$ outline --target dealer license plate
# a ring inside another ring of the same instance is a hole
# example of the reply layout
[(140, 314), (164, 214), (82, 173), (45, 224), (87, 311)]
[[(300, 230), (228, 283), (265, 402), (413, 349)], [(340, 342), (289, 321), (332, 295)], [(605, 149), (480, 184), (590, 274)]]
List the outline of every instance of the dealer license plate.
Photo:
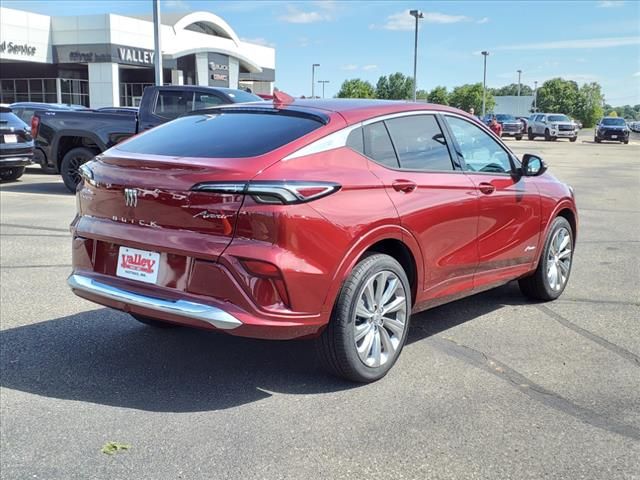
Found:
[(616, 135), (611, 135), (612, 140), (613, 139), (617, 139), (618, 136)]
[(137, 280), (142, 282), (154, 284), (157, 280), (160, 260), (160, 255), (159, 253), (120, 246), (119, 251), (117, 270), (116, 274), (120, 277)]
[(17, 135), (13, 134), (5, 134), (4, 137), (4, 143), (17, 143)]

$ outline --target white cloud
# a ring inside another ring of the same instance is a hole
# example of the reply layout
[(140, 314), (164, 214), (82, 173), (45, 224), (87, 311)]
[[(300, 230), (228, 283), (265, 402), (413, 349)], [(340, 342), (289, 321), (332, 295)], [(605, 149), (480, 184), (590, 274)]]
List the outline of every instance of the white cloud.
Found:
[(287, 13), (279, 17), (279, 20), (287, 23), (306, 24), (314, 23), (331, 20), (332, 18), (331, 14), (327, 12), (328, 8), (324, 8), (325, 12), (321, 13), (317, 11), (303, 11), (294, 6), (287, 6)]
[(353, 71), (358, 69), (358, 65), (354, 64), (346, 64), (348, 65), (343, 65), (340, 70)]
[(476, 21), (477, 24), (484, 24), (489, 22), (489, 17), (484, 17)]
[(636, 77), (640, 77), (640, 71), (637, 72), (632, 75), (632, 76)]
[(640, 44), (640, 36), (627, 36), (625, 37), (616, 37), (589, 39), (573, 40), (566, 40), (546, 42), (509, 45), (505, 45), (494, 48), (494, 50), (543, 50), (566, 49), (576, 49), (605, 48), (616, 47)]
[(258, 37), (254, 38), (241, 38), (242, 41), (246, 42), (260, 45), (270, 47), (276, 47), (275, 43), (269, 41), (262, 37)]
[(374, 70), (378, 68), (378, 65), (374, 64), (369, 64), (361, 66), (355, 64), (342, 65), (341, 70), (352, 71), (360, 70), (365, 71), (369, 71)]
[[(370, 24), (369, 29), (382, 29), (396, 31), (407, 31), (415, 29), (415, 18), (409, 14), (409, 10), (404, 11), (387, 16), (386, 22), (382, 25)], [(435, 12), (423, 12), (424, 17), (421, 21), (428, 23), (443, 24), (448, 24), (473, 21), (471, 17), (460, 15), (451, 15)]]
[(375, 64), (367, 64), (369, 65), (364, 65), (362, 68), (362, 70), (367, 71), (369, 71), (377, 69), (379, 67)]
[(597, 7), (602, 8), (608, 8), (619, 7), (624, 5), (624, 0), (602, 0), (598, 2)]
[(191, 9), (191, 8), (188, 3), (184, 0), (163, 0), (161, 3), (161, 7), (165, 7), (171, 9), (176, 9), (187, 10)]

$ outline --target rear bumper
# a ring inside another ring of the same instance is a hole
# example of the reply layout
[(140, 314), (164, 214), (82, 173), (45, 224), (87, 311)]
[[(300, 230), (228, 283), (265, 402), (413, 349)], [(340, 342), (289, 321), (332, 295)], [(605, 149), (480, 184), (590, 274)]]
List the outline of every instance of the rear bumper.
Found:
[(606, 130), (605, 131), (597, 132), (596, 135), (598, 139), (605, 140), (620, 141), (629, 139), (629, 134), (622, 131)]
[(0, 155), (0, 168), (4, 168), (19, 167), (27, 166), (32, 164), (32, 155)]

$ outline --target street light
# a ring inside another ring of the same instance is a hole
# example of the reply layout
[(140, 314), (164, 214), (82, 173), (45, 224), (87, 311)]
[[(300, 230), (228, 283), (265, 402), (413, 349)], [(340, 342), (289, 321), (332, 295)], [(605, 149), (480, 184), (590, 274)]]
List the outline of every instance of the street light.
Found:
[(538, 82), (536, 81), (534, 81), (534, 112), (537, 112), (537, 86)]
[(487, 57), (490, 53), (487, 51), (482, 51), (481, 54), (483, 55), (484, 59), (484, 63), (483, 84), (483, 91), (482, 112), (483, 118), (486, 114), (486, 73)]
[(320, 80), (316, 83), (318, 83), (322, 84), (322, 97), (324, 100), (325, 96), (325, 84), (330, 83), (330, 81), (328, 80)]
[(153, 11), (154, 33), (154, 48), (155, 52), (154, 59), (155, 85), (159, 86), (163, 85), (162, 56), (160, 27), (161, 23), (160, 12), (160, 4), (159, 0), (153, 0)]
[(315, 63), (313, 64), (312, 65), (312, 90), (311, 97), (312, 99), (315, 98), (315, 68), (320, 66), (320, 64)]
[(411, 16), (415, 17), (415, 31), (414, 54), (414, 63), (413, 86), (413, 101), (416, 102), (417, 98), (417, 57), (418, 35), (418, 20), (424, 18), (424, 16), (422, 12), (418, 10), (412, 10), (409, 12)]
[(522, 70), (518, 69), (520, 70), (517, 70), (518, 76), (518, 83), (517, 98), (518, 96), (517, 105), (517, 111), (519, 115), (520, 113), (520, 103), (521, 87), (521, 78)]

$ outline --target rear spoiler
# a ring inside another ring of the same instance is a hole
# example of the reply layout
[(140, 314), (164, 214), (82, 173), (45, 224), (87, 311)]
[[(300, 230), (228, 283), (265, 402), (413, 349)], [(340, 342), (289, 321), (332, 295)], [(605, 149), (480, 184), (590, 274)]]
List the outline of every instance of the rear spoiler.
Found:
[(329, 123), (329, 116), (316, 110), (300, 107), (294, 107), (287, 105), (287, 108), (277, 108), (267, 104), (269, 106), (262, 106), (257, 102), (256, 104), (232, 105), (233, 106), (225, 105), (196, 110), (181, 115), (181, 117), (194, 115), (228, 113), (257, 113), (262, 114), (285, 115), (311, 119), (319, 122), (325, 125)]

